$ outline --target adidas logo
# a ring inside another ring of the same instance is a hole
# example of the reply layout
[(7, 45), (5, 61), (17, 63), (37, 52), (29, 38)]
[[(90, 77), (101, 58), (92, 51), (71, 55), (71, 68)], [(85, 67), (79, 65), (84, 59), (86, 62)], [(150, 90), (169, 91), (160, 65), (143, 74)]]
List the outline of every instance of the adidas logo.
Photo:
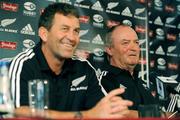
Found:
[(32, 28), (30, 24), (28, 24), (21, 30), (21, 34), (36, 35), (35, 34), (35, 33)]
[(159, 46), (160, 47), (156, 50), (155, 54), (156, 52), (156, 54), (165, 55), (165, 53), (162, 48), (162, 46)]
[(155, 19), (154, 24), (159, 25), (163, 25), (161, 18), (159, 16)]
[(130, 7), (126, 7), (122, 12), (121, 14), (124, 16), (127, 16), (132, 17), (132, 14), (129, 8)]
[(102, 11), (103, 11), (103, 9), (99, 1), (97, 1), (97, 2), (93, 4), (91, 8), (95, 10)]
[(104, 45), (104, 41), (103, 43), (101, 36), (99, 34), (96, 36), (95, 37), (92, 41), (92, 43), (97, 44)]

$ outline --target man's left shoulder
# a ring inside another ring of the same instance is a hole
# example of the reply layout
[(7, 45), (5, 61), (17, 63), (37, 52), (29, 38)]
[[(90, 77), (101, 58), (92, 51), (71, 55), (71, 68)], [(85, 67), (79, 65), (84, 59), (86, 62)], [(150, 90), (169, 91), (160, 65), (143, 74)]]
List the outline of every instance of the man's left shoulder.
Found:
[(73, 65), (78, 68), (82, 68), (81, 67), (84, 69), (94, 69), (94, 68), (90, 62), (88, 60), (84, 59), (79, 59), (75, 58), (77, 59), (72, 59)]

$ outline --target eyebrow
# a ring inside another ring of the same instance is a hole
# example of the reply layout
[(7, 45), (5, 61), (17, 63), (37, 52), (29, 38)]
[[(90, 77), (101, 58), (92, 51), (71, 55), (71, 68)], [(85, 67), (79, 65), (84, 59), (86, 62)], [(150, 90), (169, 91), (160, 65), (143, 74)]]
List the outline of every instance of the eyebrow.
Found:
[[(122, 39), (120, 40), (127, 41), (131, 41), (128, 39)], [(134, 39), (134, 41), (139, 41), (139, 39)]]

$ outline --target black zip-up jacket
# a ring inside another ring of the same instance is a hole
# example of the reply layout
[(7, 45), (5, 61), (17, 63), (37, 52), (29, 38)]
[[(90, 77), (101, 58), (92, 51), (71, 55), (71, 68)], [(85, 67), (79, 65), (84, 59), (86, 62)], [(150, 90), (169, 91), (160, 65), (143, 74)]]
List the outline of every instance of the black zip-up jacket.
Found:
[(105, 67), (108, 68), (105, 70), (108, 70), (107, 74), (104, 76), (102, 76), (101, 83), (104, 88), (107, 92), (109, 92), (114, 89), (121, 87), (125, 88), (125, 92), (121, 95), (123, 97), (121, 98), (127, 99), (133, 101), (133, 106), (130, 107), (130, 109), (137, 110), (139, 105), (141, 104), (143, 105), (152, 104), (156, 104), (157, 102), (155, 98), (151, 95), (150, 91), (147, 90), (143, 85), (143, 81), (135, 76), (136, 75), (132, 76), (131, 75), (128, 71), (112, 66), (110, 65)]
[(137, 110), (139, 105), (142, 104), (142, 105), (151, 104), (158, 104), (158, 100), (151, 95), (150, 91), (143, 86), (144, 82), (140, 79), (138, 77), (138, 72), (136, 71), (134, 71), (134, 75), (132, 76), (129, 71), (127, 71), (111, 65), (110, 64), (108, 60), (108, 56), (107, 53), (105, 53), (100, 56), (97, 56), (91, 53), (88, 59), (89, 61), (97, 70), (99, 80), (106, 91), (107, 92), (109, 92), (114, 89), (121, 87), (125, 88), (125, 92), (119, 96), (123, 97), (121, 98), (127, 99), (133, 101), (134, 105), (130, 107), (130, 109)]
[(9, 70), (11, 81), (11, 90), (14, 102), (15, 102), (15, 107), (19, 107), (23, 105), (28, 105), (28, 81), (34, 79), (47, 79), (49, 82), (49, 109), (65, 111), (69, 111), (86, 110), (92, 108), (104, 95), (101, 90), (101, 86), (100, 86), (94, 71), (88, 64), (87, 61), (73, 60), (71, 59), (65, 60), (62, 71), (59, 75), (55, 75), (52, 71), (48, 65), (46, 60), (41, 50), (41, 45), (37, 43), (37, 46), (33, 49), (26, 50), (26, 51), (19, 54), (13, 59), (10, 65), (10, 70)]

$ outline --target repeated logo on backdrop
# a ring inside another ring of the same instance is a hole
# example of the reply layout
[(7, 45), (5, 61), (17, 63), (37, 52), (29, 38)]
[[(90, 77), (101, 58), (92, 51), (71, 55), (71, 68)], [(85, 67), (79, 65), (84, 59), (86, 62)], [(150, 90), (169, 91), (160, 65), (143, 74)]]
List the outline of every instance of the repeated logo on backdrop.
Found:
[(9, 3), (5, 1), (0, 3), (1, 5), (1, 9), (14, 12), (17, 12), (19, 8), (19, 4), (13, 3)]
[(155, 71), (161, 75), (167, 76), (170, 77), (174, 75), (177, 75), (176, 80), (180, 81), (180, 75), (179, 77), (180, 69), (180, 44), (178, 36), (180, 32), (180, 26), (179, 28), (180, 21), (179, 10), (178, 8), (180, 4), (180, 0), (165, 0), (167, 1), (159, 0), (151, 0), (153, 1), (149, 1), (148, 6), (149, 4), (149, 32), (150, 60), (150, 70)]
[(1, 20), (0, 18), (0, 31), (3, 32), (17, 33), (19, 31), (16, 29), (11, 27), (12, 24), (15, 24), (16, 20), (16, 18), (11, 18), (9, 19), (8, 17), (7, 19), (3, 19)]
[[(179, 19), (180, 9), (179, 0), (168, 0), (164, 2), (163, 0), (96, 0), (56, 0), (34, 1), (31, 0), (27, 1), (1, 0), (0, 5), (0, 46), (1, 58), (8, 57), (12, 57), (21, 51), (34, 47), (37, 42), (39, 41), (37, 31), (38, 18), (39, 16), (47, 5), (56, 2), (61, 2), (70, 4), (74, 6), (79, 10), (80, 16), (79, 20), (81, 25), (80, 36), (80, 44), (75, 54), (78, 56), (82, 55), (87, 57), (90, 52), (98, 53), (102, 53), (104, 48), (104, 44), (105, 35), (108, 29), (115, 25), (124, 24), (129, 25), (133, 27), (137, 33), (140, 41), (142, 60), (141, 58), (140, 64), (144, 66), (142, 71), (147, 71), (148, 63), (147, 58), (149, 55), (147, 55), (148, 47), (150, 47), (149, 54), (150, 52), (150, 59), (149, 63), (152, 70), (156, 70), (160, 73), (164, 74), (164, 72), (168, 70), (172, 71), (176, 74), (179, 70), (179, 66), (178, 64), (180, 56), (179, 49), (179, 42), (180, 36), (179, 32), (180, 26)], [(148, 40), (149, 46), (146, 44)], [(148, 22), (149, 26), (146, 26)], [(147, 9), (147, 5), (148, 7), (148, 12)], [(170, 72), (169, 73), (175, 74), (171, 72)]]

